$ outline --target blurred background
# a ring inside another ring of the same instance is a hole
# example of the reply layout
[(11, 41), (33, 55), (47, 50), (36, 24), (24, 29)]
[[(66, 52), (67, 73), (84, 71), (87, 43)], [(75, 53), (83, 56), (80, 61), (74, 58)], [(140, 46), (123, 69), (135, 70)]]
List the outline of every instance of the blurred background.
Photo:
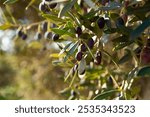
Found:
[[(57, 50), (57, 46), (52, 43), (46, 42), (46, 40), (34, 41), (34, 36), (37, 31), (38, 26), (34, 26), (28, 33), (28, 41), (25, 41), (17, 37), (16, 36), (16, 28), (14, 31), (14, 28), (5, 30), (0, 30), (0, 99), (65, 99), (65, 97), (62, 97), (58, 92), (65, 88), (65, 84), (63, 79), (64, 73), (64, 72), (60, 67), (52, 65), (52, 58), (50, 58), (51, 51), (52, 52), (58, 51)], [(20, 0), (16, 3), (8, 6), (4, 6), (3, 3), (6, 0), (0, 0), (0, 25), (7, 21), (8, 22), (14, 22), (19, 23), (14, 19), (16, 18), (19, 22), (21, 24), (31, 24), (33, 23), (42, 21), (42, 20), (37, 11), (38, 5), (41, 1), (39, 0), (33, 5), (26, 10), (25, 9), (30, 2), (30, 0)]]

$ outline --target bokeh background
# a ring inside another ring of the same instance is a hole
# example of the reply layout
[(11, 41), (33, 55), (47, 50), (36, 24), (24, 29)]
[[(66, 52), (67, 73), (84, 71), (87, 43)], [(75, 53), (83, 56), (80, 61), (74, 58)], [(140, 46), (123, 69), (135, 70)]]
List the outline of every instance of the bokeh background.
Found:
[[(65, 88), (65, 84), (63, 78), (64, 74), (64, 70), (60, 68), (62, 67), (52, 65), (52, 59), (50, 56), (51, 53), (57, 51), (57, 46), (52, 43), (49, 43), (44, 40), (40, 41), (32, 41), (34, 40), (34, 36), (37, 31), (37, 26), (35, 26), (28, 33), (28, 41), (26, 42), (16, 37), (16, 30), (12, 29), (9, 29), (4, 31), (0, 30), (0, 99), (65, 99), (65, 97), (60, 95), (59, 92), (60, 91)], [(31, 0), (20, 0), (16, 3), (12, 5), (6, 6), (2, 5), (5, 0), (0, 0), (0, 24), (4, 24), (2, 23), (7, 20), (12, 22), (12, 16), (17, 19), (23, 24), (30, 24), (44, 20), (39, 16), (39, 15), (37, 11), (38, 5), (40, 1), (40, 0), (37, 1), (33, 6), (28, 8), (28, 10), (25, 10), (30, 1)]]

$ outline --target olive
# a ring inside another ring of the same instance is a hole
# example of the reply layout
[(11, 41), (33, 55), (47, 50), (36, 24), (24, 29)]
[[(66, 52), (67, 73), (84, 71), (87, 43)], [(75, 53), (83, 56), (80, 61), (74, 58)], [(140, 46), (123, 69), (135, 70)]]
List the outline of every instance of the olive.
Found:
[(52, 3), (54, 4), (50, 4), (49, 7), (49, 8), (54, 9), (57, 5), (57, 3)]
[(97, 22), (98, 25), (100, 29), (103, 29), (105, 25), (105, 19), (102, 17), (100, 17)]
[(76, 29), (76, 33), (78, 36), (78, 37), (82, 34), (82, 30), (81, 27), (77, 27)]
[(124, 21), (120, 16), (118, 19), (117, 17), (116, 23), (116, 27), (119, 28), (120, 28), (120, 27), (125, 25)]
[(102, 6), (103, 4), (105, 6), (107, 2), (108, 4), (109, 0), (102, 0), (101, 4), (102, 2)]
[(44, 22), (42, 25), (42, 29), (45, 33), (47, 31), (48, 23), (49, 22)]
[(16, 31), (16, 35), (19, 37), (22, 37), (23, 33), (21, 29), (19, 29)]
[(93, 38), (91, 38), (89, 39), (87, 44), (90, 49), (92, 49), (94, 46), (94, 42)]
[(75, 59), (76, 58), (79, 62), (82, 58), (83, 54), (82, 52), (78, 52), (77, 51)]
[(113, 85), (113, 81), (112, 77), (108, 77), (107, 82), (108, 87), (112, 87)]
[(25, 34), (23, 33), (21, 37), (24, 41), (25, 40), (27, 39), (27, 34)]
[(47, 11), (47, 7), (45, 3), (43, 2), (42, 1), (39, 5), (39, 10), (43, 12), (46, 12)]
[(71, 90), (71, 96), (75, 97), (77, 94), (74, 90)]
[(35, 40), (40, 40), (42, 38), (42, 34), (39, 32), (37, 32), (34, 37)]
[(54, 34), (52, 39), (54, 40), (52, 41), (57, 41), (58, 40), (60, 36), (58, 34)]
[(44, 33), (46, 34), (43, 36), (47, 39), (51, 39), (52, 35), (52, 33), (48, 31)]
[(81, 44), (81, 46), (80, 47), (82, 52), (86, 52), (87, 48), (86, 48), (85, 44)]

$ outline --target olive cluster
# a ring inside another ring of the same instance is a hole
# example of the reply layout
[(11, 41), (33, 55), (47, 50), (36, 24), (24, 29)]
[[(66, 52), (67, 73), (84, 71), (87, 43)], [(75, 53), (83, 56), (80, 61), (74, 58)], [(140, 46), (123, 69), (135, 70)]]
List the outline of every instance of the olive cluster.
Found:
[[(84, 58), (87, 56), (85, 56), (89, 50), (92, 51), (94, 47), (95, 43), (95, 40), (91, 37), (89, 38), (88, 38), (86, 42), (82, 40), (81, 41), (79, 45), (77, 53), (75, 55), (76, 60), (79, 62)], [(101, 64), (102, 54), (100, 50), (97, 50), (94, 56), (91, 60), (90, 62), (94, 62), (96, 64), (94, 65), (99, 65)], [(79, 37), (83, 34), (83, 32), (82, 28), (78, 26), (75, 30), (76, 30), (76, 34), (78, 38)], [(79, 70), (78, 69), (78, 62), (72, 69), (74, 75), (75, 71)], [(79, 75), (83, 75), (85, 73), (85, 69), (83, 70), (79, 73)], [(102, 24), (103, 26), (103, 27), (101, 25), (101, 28), (104, 28), (104, 25), (106, 24)], [(100, 22), (99, 20), (98, 22)]]
[[(45, 21), (39, 24), (38, 25), (38, 31), (35, 33), (34, 38), (35, 40), (39, 40), (42, 39), (43, 36), (45, 39), (53, 39), (51, 40), (56, 41), (61, 37), (57, 34), (55, 34), (50, 31), (49, 30), (50, 27), (49, 26), (47, 21)], [(26, 40), (28, 36), (27, 33), (27, 29), (25, 27), (21, 27), (20, 29), (20, 26), (16, 32), (16, 35), (24, 40)], [(54, 23), (53, 26), (54, 27), (55, 27)]]
[(43, 12), (49, 12), (51, 10), (49, 9), (54, 9), (57, 5), (57, 3), (52, 3), (56, 1), (52, 0), (42, 0), (42, 1), (39, 5), (39, 10)]
[(28, 36), (27, 35), (26, 31), (23, 30), (23, 28), (19, 28), (16, 32), (16, 34), (17, 36), (23, 38), (21, 39), (26, 40)]

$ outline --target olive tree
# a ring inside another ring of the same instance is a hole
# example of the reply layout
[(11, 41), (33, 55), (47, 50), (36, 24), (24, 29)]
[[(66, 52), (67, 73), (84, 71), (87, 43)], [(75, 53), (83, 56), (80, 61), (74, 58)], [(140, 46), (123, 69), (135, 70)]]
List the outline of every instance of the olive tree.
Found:
[[(28, 44), (35, 42), (45, 44), (47, 48), (54, 43), (58, 52), (51, 53), (50, 56), (53, 59), (52, 64), (60, 67), (65, 70), (64, 78), (64, 82), (68, 86), (60, 92), (62, 94), (68, 97), (68, 99), (141, 99), (142, 84), (140, 79), (148, 79), (150, 76), (150, 38), (149, 40), (150, 32), (150, 0), (30, 0), (23, 10), (29, 13), (31, 8), (34, 9), (37, 16), (39, 18), (37, 22), (26, 23), (26, 21), (22, 22), (11, 13), (11, 9), (8, 13), (11, 19), (3, 21), (0, 26), (0, 30), (12, 29), (16, 31), (16, 35), (14, 38), (21, 40)], [(2, 0), (5, 7), (11, 6), (11, 7), (19, 2), (19, 0)], [(29, 36), (32, 30), (34, 34), (33, 38)], [(3, 16), (6, 16), (4, 12)]]

